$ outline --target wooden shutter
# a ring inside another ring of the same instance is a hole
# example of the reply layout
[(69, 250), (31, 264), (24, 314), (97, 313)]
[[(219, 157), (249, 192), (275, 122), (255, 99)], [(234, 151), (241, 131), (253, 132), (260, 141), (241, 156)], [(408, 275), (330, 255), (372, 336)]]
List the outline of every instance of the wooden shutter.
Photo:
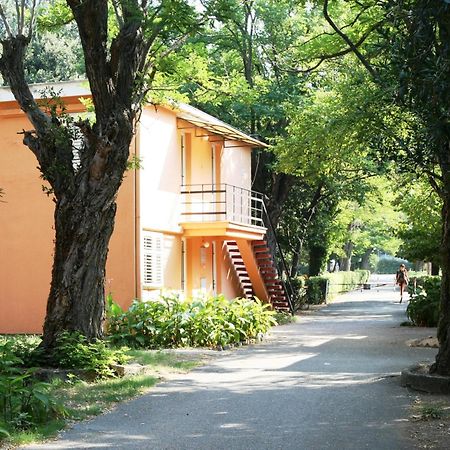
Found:
[(143, 287), (149, 287), (158, 288), (163, 286), (163, 259), (164, 237), (162, 233), (143, 231), (143, 248), (142, 252), (143, 258)]

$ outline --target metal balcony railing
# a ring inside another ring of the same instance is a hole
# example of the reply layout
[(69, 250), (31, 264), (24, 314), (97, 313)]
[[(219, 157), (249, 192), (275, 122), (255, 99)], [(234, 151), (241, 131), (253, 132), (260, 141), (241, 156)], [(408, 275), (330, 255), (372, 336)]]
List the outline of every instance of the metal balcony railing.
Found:
[(182, 212), (182, 220), (188, 222), (230, 221), (248, 225), (264, 226), (263, 217), (263, 195), (260, 193), (228, 184), (192, 184), (181, 186), (182, 203), (183, 207)]

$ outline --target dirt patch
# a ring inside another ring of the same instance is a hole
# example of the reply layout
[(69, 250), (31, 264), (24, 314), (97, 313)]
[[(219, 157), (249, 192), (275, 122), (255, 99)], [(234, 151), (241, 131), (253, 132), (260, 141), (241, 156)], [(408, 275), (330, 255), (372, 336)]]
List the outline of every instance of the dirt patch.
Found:
[(411, 413), (409, 423), (409, 434), (416, 444), (414, 448), (421, 449), (431, 449), (448, 450), (450, 441), (450, 395), (441, 395), (423, 394), (421, 393), (416, 396), (411, 408)]

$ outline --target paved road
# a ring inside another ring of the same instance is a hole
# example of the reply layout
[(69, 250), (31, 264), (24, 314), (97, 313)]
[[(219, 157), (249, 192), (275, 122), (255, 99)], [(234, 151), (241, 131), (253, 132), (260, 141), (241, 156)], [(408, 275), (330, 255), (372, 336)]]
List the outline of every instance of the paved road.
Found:
[(435, 350), (410, 348), (404, 344), (407, 339), (431, 335), (434, 330), (399, 327), (404, 318), (405, 305), (398, 304), (398, 294), (390, 286), (341, 296), (331, 305), (313, 314), (301, 318), (299, 323), (278, 327), (273, 332), (270, 339), (259, 345), (222, 353), (208, 365), (172, 381), (160, 385), (148, 395), (120, 406), (113, 412), (84, 423), (77, 424), (56, 442), (26, 448), (31, 449), (102, 449), (203, 450), (326, 449), (414, 449), (406, 434), (408, 410), (413, 394), (399, 386), (399, 371), (414, 362), (434, 359)]

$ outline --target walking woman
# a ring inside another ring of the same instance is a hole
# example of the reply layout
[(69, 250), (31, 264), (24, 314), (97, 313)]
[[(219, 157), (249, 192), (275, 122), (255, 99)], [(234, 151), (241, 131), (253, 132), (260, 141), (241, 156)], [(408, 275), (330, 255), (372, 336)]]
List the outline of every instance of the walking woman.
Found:
[(409, 281), (408, 272), (406, 266), (403, 264), (401, 264), (396, 274), (396, 284), (398, 284), (400, 288), (400, 302), (398, 303), (402, 303), (403, 298), (403, 294)]

